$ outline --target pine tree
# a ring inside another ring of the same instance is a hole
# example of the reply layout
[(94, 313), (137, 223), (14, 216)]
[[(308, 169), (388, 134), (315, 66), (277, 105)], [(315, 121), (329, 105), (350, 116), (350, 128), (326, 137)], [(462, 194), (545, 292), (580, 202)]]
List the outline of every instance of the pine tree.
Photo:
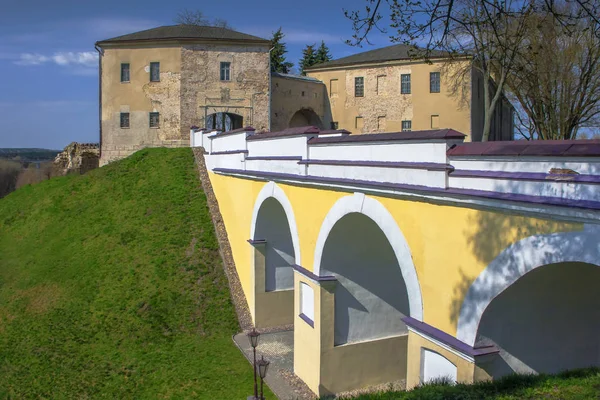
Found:
[(316, 53), (314, 47), (316, 45), (307, 45), (303, 51), (303, 56), (301, 60), (299, 62), (300, 71), (301, 75), (306, 75), (306, 73), (305, 69), (315, 64), (316, 62)]
[(285, 57), (285, 53), (287, 53), (286, 44), (282, 40), (285, 36), (282, 32), (281, 26), (277, 31), (273, 33), (273, 36), (271, 40), (271, 47), (272, 49), (270, 54), (271, 66), (271, 71), (275, 72), (284, 73), (288, 74), (293, 65), (293, 63), (286, 61)]
[(321, 44), (317, 50), (316, 55), (316, 64), (327, 62), (332, 60), (333, 59), (330, 53), (329, 49), (322, 40)]

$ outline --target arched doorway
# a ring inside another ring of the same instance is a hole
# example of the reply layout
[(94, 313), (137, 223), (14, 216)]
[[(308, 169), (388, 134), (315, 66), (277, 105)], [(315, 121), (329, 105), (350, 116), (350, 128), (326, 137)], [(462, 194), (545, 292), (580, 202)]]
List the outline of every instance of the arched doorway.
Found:
[(219, 112), (211, 114), (206, 117), (206, 121), (205, 128), (210, 130), (229, 131), (243, 127), (243, 117), (240, 115), (231, 113), (223, 112)]
[(581, 262), (563, 262), (539, 267), (525, 274), (492, 300), (483, 313), (477, 332), (476, 344), (495, 344), (501, 352), (494, 360), (481, 366), (491, 376), (495, 378), (515, 372), (520, 373), (556, 373), (563, 370), (600, 365), (600, 296), (598, 296), (598, 284), (600, 280), (600, 266)]
[(294, 114), (290, 120), (289, 127), (293, 127), (314, 126), (318, 127), (319, 129), (323, 129), (323, 125), (321, 120), (317, 114), (311, 109), (301, 109)]
[(379, 339), (407, 333), (407, 327), (401, 319), (410, 314), (408, 294), (399, 264), (394, 251), (384, 233), (372, 219), (360, 213), (350, 213), (341, 218), (333, 227), (324, 245), (321, 265), (322, 273), (336, 276), (338, 283), (335, 290), (335, 299), (334, 344), (339, 345)]
[(280, 290), (293, 289), (293, 270), (292, 266), (295, 262), (295, 252), (291, 232), (286, 213), (279, 201), (272, 197), (268, 197), (260, 206), (257, 217), (254, 239), (265, 240), (265, 292)]

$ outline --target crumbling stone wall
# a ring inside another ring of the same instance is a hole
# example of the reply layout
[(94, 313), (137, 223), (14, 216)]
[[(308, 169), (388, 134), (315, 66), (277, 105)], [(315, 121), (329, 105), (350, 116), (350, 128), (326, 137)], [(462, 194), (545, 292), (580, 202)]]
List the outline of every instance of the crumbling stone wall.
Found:
[[(205, 127), (207, 115), (220, 112), (232, 113), (243, 116), (243, 126), (252, 126), (258, 130), (267, 130), (269, 123), (269, 54), (267, 45), (254, 45), (250, 46), (219, 44), (220, 45), (196, 44), (181, 47), (181, 134), (189, 136), (189, 126)], [(231, 62), (230, 81), (220, 81), (220, 62)]]
[(62, 152), (58, 153), (54, 161), (54, 169), (58, 174), (65, 175), (68, 173), (74, 172), (82, 174), (99, 167), (99, 145), (96, 143), (81, 143), (73, 142), (66, 146)]

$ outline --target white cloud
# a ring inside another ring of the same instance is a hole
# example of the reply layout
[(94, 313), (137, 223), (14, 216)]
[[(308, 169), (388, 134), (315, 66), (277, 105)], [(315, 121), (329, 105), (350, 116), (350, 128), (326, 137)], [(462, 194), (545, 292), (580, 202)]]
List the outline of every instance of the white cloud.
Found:
[(36, 53), (21, 53), (18, 60), (13, 62), (18, 65), (29, 66), (35, 66), (48, 63), (53, 63), (62, 66), (70, 66), (90, 68), (95, 68), (98, 63), (98, 54), (95, 52), (89, 51), (87, 52), (56, 52), (49, 56)]

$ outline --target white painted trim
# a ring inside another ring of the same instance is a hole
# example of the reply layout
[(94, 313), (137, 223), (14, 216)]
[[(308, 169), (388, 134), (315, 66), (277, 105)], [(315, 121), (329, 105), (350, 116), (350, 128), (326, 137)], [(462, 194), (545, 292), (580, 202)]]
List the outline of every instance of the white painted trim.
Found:
[[(438, 346), (451, 353), (464, 359), (469, 362), (474, 363), (474, 358), (459, 351), (438, 340), (415, 329), (407, 325), (409, 331), (414, 333), (429, 341)], [(433, 348), (429, 350), (435, 351)]]
[(571, 232), (563, 232), (551, 234), (530, 236), (513, 244), (500, 253), (477, 278), (470, 287), (463, 301), (458, 320), (456, 338), (472, 346), (475, 342), (478, 328), (484, 311), (495, 298), (528, 272), (545, 265), (563, 262), (582, 262), (600, 266), (600, 225), (586, 224), (583, 231)]
[[(426, 194), (416, 191), (376, 188), (367, 188), (359, 185), (315, 182), (285, 178), (275, 180), (280, 183), (297, 184), (305, 186), (326, 188), (336, 190), (359, 191), (376, 195), (385, 195), (408, 199), (412, 201), (433, 201), (443, 204), (473, 208), (478, 207), (493, 210), (503, 210), (518, 214), (530, 216), (538, 216), (571, 222), (600, 223), (600, 211), (579, 209), (572, 207), (532, 204), (495, 199), (487, 199), (447, 194)], [(245, 173), (215, 172), (221, 175), (252, 179), (257, 179), (252, 170)]]
[(260, 191), (254, 204), (250, 236), (251, 239), (265, 239), (263, 238), (254, 238), (258, 214), (262, 204), (265, 200), (271, 197), (275, 198), (280, 203), (286, 214), (290, 230), (295, 256), (295, 263), (299, 265), (301, 264), (300, 250), (300, 245), (298, 231), (292, 205), (282, 189), (273, 181), (269, 181)]
[(368, 217), (376, 223), (385, 235), (395, 253), (408, 293), (410, 316), (422, 322), (423, 317), (422, 294), (409, 247), (399, 227), (391, 214), (380, 202), (361, 193), (354, 193), (354, 195), (342, 197), (332, 207), (322, 223), (315, 248), (313, 274), (320, 275), (322, 255), (326, 241), (335, 224), (346, 215), (352, 213), (360, 213)]

